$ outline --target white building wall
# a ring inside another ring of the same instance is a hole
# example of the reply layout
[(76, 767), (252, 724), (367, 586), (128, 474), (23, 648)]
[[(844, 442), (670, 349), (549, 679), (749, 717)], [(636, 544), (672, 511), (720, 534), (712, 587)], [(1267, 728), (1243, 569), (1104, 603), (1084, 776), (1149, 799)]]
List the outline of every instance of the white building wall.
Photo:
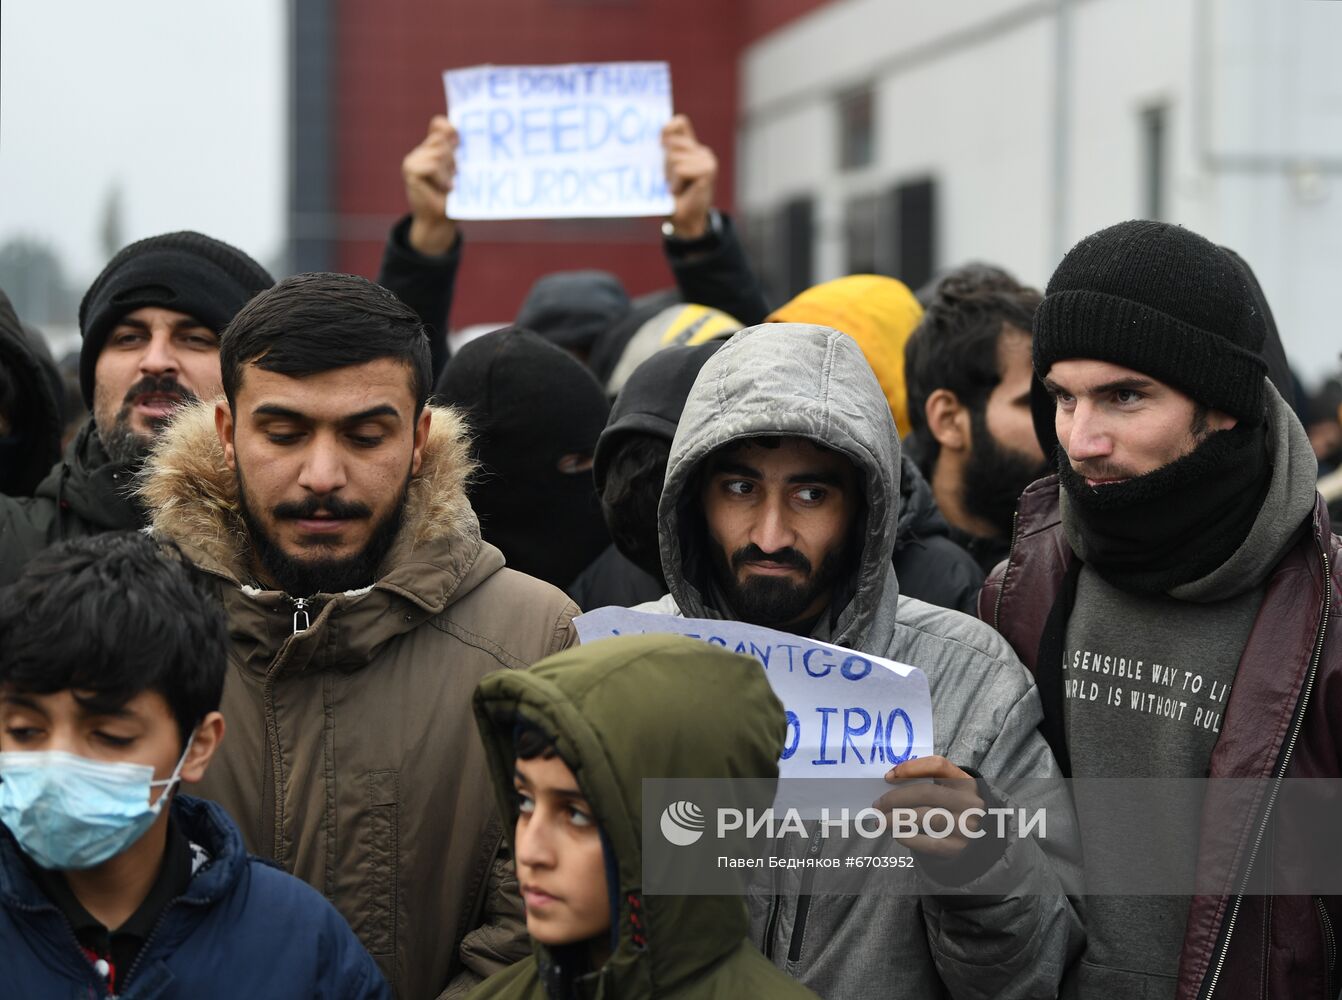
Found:
[[(798, 194), (816, 198), (815, 278), (824, 280), (846, 273), (843, 213), (848, 198), (925, 174), (937, 178), (937, 248), (940, 267), (978, 258), (998, 263), (1042, 287), (1065, 248), (1095, 229), (1144, 214), (1143, 108), (1167, 106), (1166, 217), (1236, 249), (1252, 264), (1271, 302), (1289, 354), (1307, 383), (1337, 369), (1342, 342), (1336, 291), (1342, 281), (1342, 2), (1253, 0), (837, 0), (753, 45), (743, 59), (737, 203), (748, 217), (765, 214)], [(875, 162), (859, 171), (839, 170), (838, 95), (869, 82), (876, 96)], [(1068, 50), (1065, 62), (1065, 129), (1055, 128), (1059, 8)], [(1063, 198), (1054, 198), (1060, 161)]]

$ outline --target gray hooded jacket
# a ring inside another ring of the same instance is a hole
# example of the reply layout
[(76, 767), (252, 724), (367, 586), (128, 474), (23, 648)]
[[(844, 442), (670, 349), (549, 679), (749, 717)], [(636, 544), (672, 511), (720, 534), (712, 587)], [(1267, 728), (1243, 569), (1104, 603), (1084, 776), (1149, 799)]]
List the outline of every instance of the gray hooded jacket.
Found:
[(1052, 755), (1037, 729), (1042, 709), (1029, 674), (999, 635), (976, 619), (902, 596), (891, 561), (899, 515), (900, 445), (888, 404), (856, 341), (832, 329), (790, 324), (772, 324), (741, 331), (705, 365), (693, 387), (673, 442), (659, 514), (662, 561), (671, 594), (639, 609), (704, 618), (727, 617), (714, 605), (700, 517), (686, 515), (696, 499), (696, 470), (708, 455), (732, 441), (759, 436), (801, 436), (843, 454), (864, 474), (864, 542), (852, 576), (835, 590), (839, 598), (813, 629), (811, 637), (918, 666), (930, 680), (936, 753), (980, 776), (980, 789), (1004, 805), (1048, 808), (1048, 840), (1016, 837), (1014, 827), (991, 866), (965, 884), (939, 883), (921, 857), (910, 895), (811, 896), (805, 869), (782, 870), (751, 902), (753, 939), (772, 960), (828, 1000), (1055, 997), (1064, 969), (1084, 943), (1080, 921), (1062, 886), (1074, 878), (1078, 850), (1071, 810)]

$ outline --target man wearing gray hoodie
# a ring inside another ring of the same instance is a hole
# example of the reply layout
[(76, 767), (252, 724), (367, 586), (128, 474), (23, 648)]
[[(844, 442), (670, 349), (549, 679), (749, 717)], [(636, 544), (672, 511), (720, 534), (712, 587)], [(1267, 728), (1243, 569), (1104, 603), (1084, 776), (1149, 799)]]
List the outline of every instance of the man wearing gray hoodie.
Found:
[[(753, 939), (774, 963), (829, 1000), (1055, 996), (1064, 969), (1083, 944), (1081, 925), (1062, 887), (1077, 862), (1065, 792), (1059, 787), (1013, 799), (1027, 778), (1047, 782), (1058, 768), (1037, 729), (1042, 709), (1028, 673), (999, 635), (965, 615), (901, 596), (891, 558), (899, 515), (900, 448), (890, 408), (856, 341), (834, 329), (796, 324), (770, 324), (741, 331), (707, 362), (694, 383), (672, 445), (659, 513), (659, 532), (668, 596), (639, 610), (750, 622), (915, 665), (927, 673), (933, 709), (935, 756), (902, 763), (892, 775), (962, 782), (960, 806), (991, 801), (1048, 809), (1048, 839), (1036, 839), (1011, 828), (1005, 836), (932, 845), (922, 838), (906, 842), (915, 855), (917, 881), (906, 894), (812, 895), (814, 868), (777, 869), (750, 899)], [(927, 805), (928, 784), (897, 788), (882, 798), (880, 807)], [(803, 849), (812, 858), (847, 850), (816, 832)]]

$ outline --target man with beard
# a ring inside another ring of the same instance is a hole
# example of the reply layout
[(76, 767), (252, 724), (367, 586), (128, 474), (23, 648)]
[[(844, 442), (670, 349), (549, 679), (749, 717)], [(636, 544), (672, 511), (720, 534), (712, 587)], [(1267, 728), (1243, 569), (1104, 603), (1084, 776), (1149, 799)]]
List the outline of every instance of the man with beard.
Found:
[(92, 413), (63, 457), (27, 499), (0, 497), (0, 584), (11, 582), (34, 553), (55, 541), (144, 526), (145, 512), (129, 491), (152, 443), (180, 405), (216, 395), (220, 391), (219, 333), (251, 296), (273, 284), (270, 274), (242, 251), (196, 232), (175, 232), (138, 241), (119, 251), (89, 288), (81, 304), (80, 385)]
[(574, 606), (556, 588), (506, 568), (499, 550), (484, 542), (464, 488), (473, 468), (465, 425), (455, 411), (426, 406), (432, 383), (428, 340), (415, 314), (381, 286), (350, 275), (306, 274), (285, 280), (244, 308), (225, 331), (220, 354), (225, 400), (199, 403), (173, 421), (147, 470), (142, 492), (156, 531), (172, 539), (215, 580), (230, 621), (231, 669), (223, 695), (231, 736), (200, 790), (236, 817), (247, 845), (322, 891), (344, 914), (401, 998), (453, 995), (528, 953), (517, 892), (471, 714), (471, 692), (485, 672), (523, 667), (572, 643)]
[[(1047, 781), (1057, 767), (1036, 727), (1042, 715), (1029, 674), (993, 630), (971, 617), (902, 596), (892, 561), (899, 516), (900, 443), (888, 400), (856, 341), (835, 329), (775, 322), (743, 330), (705, 362), (689, 393), (673, 440), (659, 512), (662, 564), (670, 594), (637, 610), (744, 621), (919, 666), (929, 680), (934, 720), (934, 756), (903, 762), (886, 775), (896, 787), (876, 803), (882, 809), (939, 805), (961, 813), (989, 801), (1050, 808), (1048, 842), (1016, 834), (932, 843), (923, 837), (905, 841), (916, 856), (918, 884), (907, 894), (815, 895), (799, 864), (776, 872), (776, 880), (751, 898), (752, 937), (770, 959), (822, 996), (845, 1000), (954, 996), (1053, 997), (1065, 965), (1081, 946), (1081, 925), (1063, 893), (1060, 871), (1071, 869), (1065, 790), (1023, 791), (1022, 776)], [(802, 849), (813, 859), (858, 849), (820, 831)]]
[(951, 525), (951, 537), (969, 550), (986, 573), (1008, 555), (1017, 498), (1027, 485), (1049, 472), (1034, 432), (1030, 404), (1032, 372), (1030, 359), (1031, 321), (1041, 296), (998, 270), (974, 264), (950, 273), (939, 282), (920, 324), (907, 343), (905, 368), (911, 429), (907, 443), (930, 486), (941, 513)]
[[(1013, 553), (985, 585), (979, 608), (1035, 673), (1044, 707), (1043, 730), (1064, 770), (1077, 779), (1137, 779), (1159, 807), (1119, 811), (1140, 816), (1140, 826), (1126, 828), (1078, 783), (1078, 816), (1086, 849), (1087, 884), (1113, 886), (1087, 898), (1087, 950), (1070, 975), (1063, 994), (1084, 997), (1200, 997), (1242, 995), (1248, 983), (1262, 996), (1336, 995), (1334, 932), (1342, 913), (1337, 896), (1311, 896), (1309, 836), (1321, 826), (1278, 806), (1283, 781), (1342, 777), (1342, 641), (1330, 620), (1338, 599), (1340, 544), (1315, 485), (1316, 460), (1304, 428), (1269, 380), (1262, 355), (1268, 316), (1245, 271), (1227, 251), (1176, 225), (1134, 220), (1082, 239), (1058, 265), (1034, 321), (1033, 364), (1054, 402), (1051, 427), (1058, 445), (1058, 474), (1031, 485), (1021, 498)], [(1105, 862), (1126, 858), (1134, 830), (1143, 846), (1158, 845), (1169, 895), (1122, 895)], [(1255, 800), (1227, 804), (1202, 779), (1244, 779)], [(1336, 830), (1326, 831), (1329, 858), (1321, 864), (1334, 871)]]

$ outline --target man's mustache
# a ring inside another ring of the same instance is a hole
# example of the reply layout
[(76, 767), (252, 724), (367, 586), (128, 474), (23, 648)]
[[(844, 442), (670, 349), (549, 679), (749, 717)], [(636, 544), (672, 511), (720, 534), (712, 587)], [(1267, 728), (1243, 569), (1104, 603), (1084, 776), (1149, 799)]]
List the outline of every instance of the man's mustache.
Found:
[(131, 406), (138, 397), (145, 395), (175, 395), (179, 397), (179, 405), (187, 405), (198, 401), (198, 397), (189, 389), (182, 385), (173, 375), (146, 376), (134, 383), (127, 392), (123, 401), (127, 407)]
[(732, 570), (739, 572), (746, 563), (755, 562), (769, 562), (794, 568), (807, 574), (811, 572), (812, 566), (809, 560), (797, 550), (792, 548), (784, 548), (767, 554), (753, 542), (733, 552), (731, 559)]
[(312, 496), (303, 501), (282, 503), (272, 508), (272, 515), (277, 519), (311, 520), (323, 513), (334, 519), (366, 519), (372, 516), (372, 510), (362, 503), (343, 500), (335, 495), (322, 497)]
[(1107, 461), (1084, 460), (1078, 463), (1071, 462), (1072, 469), (1075, 474), (1083, 478), (1093, 480), (1119, 480), (1136, 478), (1136, 473), (1127, 468)]

